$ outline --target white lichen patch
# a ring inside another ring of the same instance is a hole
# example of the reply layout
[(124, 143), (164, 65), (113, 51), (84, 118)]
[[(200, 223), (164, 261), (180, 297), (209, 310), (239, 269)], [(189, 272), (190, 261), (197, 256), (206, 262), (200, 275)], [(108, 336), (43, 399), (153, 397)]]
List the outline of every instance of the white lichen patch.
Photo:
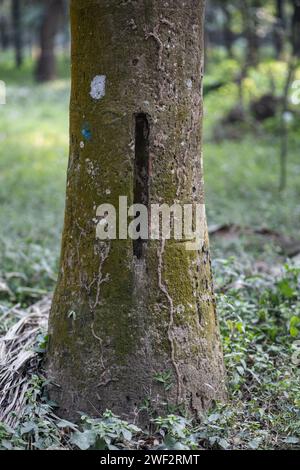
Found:
[(99, 100), (105, 96), (106, 80), (106, 76), (104, 75), (98, 75), (93, 78), (91, 85), (90, 95), (93, 99), (98, 100)]
[(87, 175), (94, 176), (96, 175), (96, 169), (94, 167), (93, 163), (90, 159), (86, 159), (85, 161), (86, 169), (87, 172), (89, 174)]
[(193, 84), (191, 79), (187, 79), (189, 80), (185, 80), (187, 81), (185, 82), (188, 89), (191, 90), (193, 85)]

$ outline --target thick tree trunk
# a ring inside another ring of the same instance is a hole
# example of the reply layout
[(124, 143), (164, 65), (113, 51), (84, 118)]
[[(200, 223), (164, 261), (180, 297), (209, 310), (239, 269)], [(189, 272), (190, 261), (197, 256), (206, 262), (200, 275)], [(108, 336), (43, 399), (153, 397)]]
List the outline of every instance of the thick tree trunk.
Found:
[(45, 3), (40, 33), (40, 54), (38, 59), (35, 74), (37, 82), (43, 82), (50, 81), (56, 78), (56, 69), (55, 46), (55, 39), (58, 29), (59, 19), (62, 12), (63, 6), (62, 0), (47, 0)]
[(12, 0), (11, 9), (12, 20), (13, 34), (13, 41), (15, 52), (15, 60), (17, 68), (21, 67), (22, 63), (23, 63), (22, 38), (21, 14), (21, 9), (20, 0)]
[[(186, 251), (186, 243), (176, 240), (139, 240), (123, 239), (103, 241), (96, 239), (95, 228), (96, 207), (107, 202), (118, 208), (120, 195), (128, 196), (128, 205), (139, 202), (144, 204), (203, 203), (203, 183), (201, 147), (204, 0), (188, 0), (184, 9), (180, 0), (170, 0), (167, 6), (160, 0), (132, 2), (116, 0), (72, 0), (71, 5), (72, 47), (72, 85), (70, 115), (70, 155), (68, 173), (66, 209), (60, 272), (51, 310), (49, 332), (48, 374), (55, 384), (51, 389), (51, 396), (59, 403), (62, 416), (76, 417), (78, 409), (95, 414), (95, 410), (102, 412), (107, 408), (129, 419), (133, 419), (144, 401), (149, 400), (152, 409), (162, 411), (164, 402), (182, 407), (194, 415), (207, 408), (213, 401), (224, 397), (224, 372), (214, 297), (206, 224), (203, 220), (205, 240), (199, 251)], [(148, 421), (142, 412), (138, 420)]]

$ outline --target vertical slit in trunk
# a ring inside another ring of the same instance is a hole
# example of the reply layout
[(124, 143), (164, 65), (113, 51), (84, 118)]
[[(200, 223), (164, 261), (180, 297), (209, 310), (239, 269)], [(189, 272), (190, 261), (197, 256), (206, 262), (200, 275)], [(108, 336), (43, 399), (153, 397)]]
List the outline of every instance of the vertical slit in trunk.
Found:
[[(149, 125), (147, 117), (145, 113), (140, 113), (135, 116), (135, 153), (134, 176), (134, 185), (133, 189), (134, 195), (134, 204), (143, 204), (149, 211)], [(141, 237), (136, 240), (133, 240), (133, 253), (139, 260), (143, 257), (146, 240)]]

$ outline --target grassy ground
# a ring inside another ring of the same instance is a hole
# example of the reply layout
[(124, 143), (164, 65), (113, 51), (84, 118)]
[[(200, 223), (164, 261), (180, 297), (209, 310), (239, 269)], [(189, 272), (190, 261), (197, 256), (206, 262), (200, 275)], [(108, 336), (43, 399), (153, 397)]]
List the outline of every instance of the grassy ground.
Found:
[[(237, 87), (229, 81), (239, 65), (233, 61), (211, 62), (205, 83), (226, 79), (229, 83), (205, 97), (205, 165), (208, 225), (237, 224), (248, 228), (241, 232), (224, 231), (211, 237), (219, 311), (228, 377), (229, 404), (219, 405), (195, 428), (186, 420), (172, 416), (157, 419), (155, 426), (157, 443), (163, 441), (166, 447), (183, 446), (206, 448), (298, 448), (300, 441), (300, 399), (299, 368), (291, 361), (298, 335), (297, 325), (300, 318), (299, 270), (290, 267), (295, 263), (287, 258), (277, 237), (257, 235), (253, 229), (264, 227), (299, 240), (300, 218), (300, 197), (299, 122), (297, 117), (291, 126), (288, 162), (288, 188), (283, 194), (278, 191), (279, 169), (279, 142), (275, 120), (238, 129), (238, 138), (215, 139), (215, 133), (224, 135), (224, 130), (218, 122), (237, 100)], [(0, 79), (7, 83), (7, 104), (0, 109), (0, 329), (4, 332), (14, 320), (7, 312), (16, 302), (25, 307), (54, 289), (63, 216), (65, 183), (68, 149), (68, 111), (69, 85), (66, 60), (60, 63), (60, 79), (49, 85), (38, 86), (32, 82), (32, 64), (28, 62), (16, 73), (8, 57), (0, 63)], [(42, 406), (36, 404), (41, 392), (42, 382), (33, 377), (29, 411), (25, 413), (21, 426), (15, 432), (0, 426), (0, 447), (28, 447), (28, 442), (36, 442), (41, 447), (68, 445), (60, 430), (72, 434), (69, 424), (45, 417)], [(84, 418), (82, 430), (106, 438), (110, 432), (115, 436), (109, 444), (125, 441), (128, 447), (137, 445), (134, 437), (138, 432), (108, 414), (102, 424)], [(268, 90), (270, 76), (276, 76), (275, 86), (279, 94), (284, 78), (284, 63), (266, 63), (250, 73), (245, 85), (247, 100)], [(73, 445), (81, 446), (84, 439), (77, 429), (73, 435)], [(163, 439), (160, 430), (168, 430), (168, 439)]]
[(68, 106), (69, 82), (66, 78), (58, 80), (51, 85), (37, 86), (31, 82), (28, 76), (28, 68), (32, 74), (32, 69), (26, 64), (18, 74), (11, 72), (12, 79), (10, 79), (9, 63), (0, 68), (0, 76), (5, 78), (7, 86), (7, 104), (1, 107), (0, 134), (0, 200), (1, 204), (0, 221), (0, 263), (3, 279), (15, 295), (17, 301), (31, 301), (32, 296), (40, 296), (40, 290), (52, 290), (56, 271), (56, 266), (63, 215), (65, 183), (68, 149)]

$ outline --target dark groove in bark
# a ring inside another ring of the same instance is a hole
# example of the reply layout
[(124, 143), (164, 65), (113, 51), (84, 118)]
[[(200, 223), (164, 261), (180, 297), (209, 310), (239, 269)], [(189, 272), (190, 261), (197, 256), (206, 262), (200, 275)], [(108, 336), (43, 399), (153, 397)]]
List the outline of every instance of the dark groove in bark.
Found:
[[(150, 131), (147, 116), (143, 113), (138, 113), (135, 118), (135, 156), (134, 179), (134, 204), (144, 204), (148, 209), (149, 203), (149, 133)], [(133, 240), (133, 254), (140, 260), (143, 256), (146, 241), (142, 236), (136, 240)]]

